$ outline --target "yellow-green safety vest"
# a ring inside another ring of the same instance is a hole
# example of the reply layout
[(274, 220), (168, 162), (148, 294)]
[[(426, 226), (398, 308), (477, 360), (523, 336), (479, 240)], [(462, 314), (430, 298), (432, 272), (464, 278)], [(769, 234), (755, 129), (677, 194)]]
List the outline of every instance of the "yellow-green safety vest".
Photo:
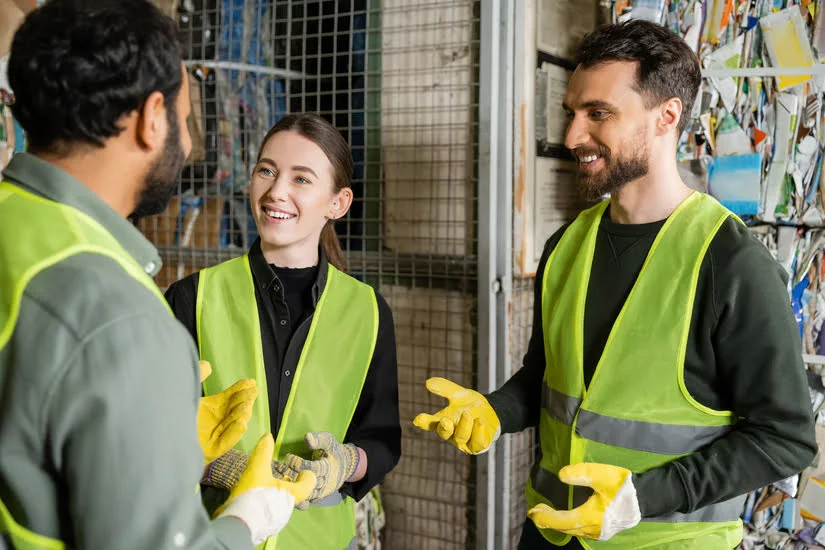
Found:
[[(378, 325), (377, 301), (373, 289), (330, 265), (326, 285), (318, 301), (297, 367), (279, 431), (275, 439), (274, 460), (281, 460), (290, 453), (309, 458), (309, 450), (305, 442), (305, 434), (312, 431), (326, 431), (343, 441), (356, 408), (376, 344)], [(213, 371), (203, 384), (205, 396), (216, 394), (243, 378), (253, 378), (258, 382), (259, 390), (247, 431), (236, 448), (247, 453), (252, 451), (260, 437), (270, 431), (270, 413), (255, 288), (248, 257), (244, 255), (200, 272), (196, 304), (197, 333), (201, 359), (210, 361)], [(268, 550), (341, 550), (355, 547), (354, 502), (336, 493), (309, 507), (307, 511), (294, 511), (285, 529), (258, 547)]]
[[(0, 350), (8, 343), (15, 328), (25, 287), (38, 273), (73, 255), (81, 253), (96, 253), (112, 258), (130, 275), (152, 291), (171, 313), (163, 296), (154, 282), (134, 259), (103, 226), (86, 214), (74, 208), (35, 195), (7, 182), (0, 182), (0, 217), (5, 228), (18, 228), (14, 231), (0, 231)], [(13, 547), (18, 550), (63, 550), (66, 543), (30, 531), (15, 521), (4, 503), (0, 502), (0, 532), (11, 540)]]
[[(710, 243), (725, 220), (734, 215), (708, 195), (693, 192), (667, 219), (654, 241), (636, 281), (613, 326), (589, 386), (585, 388), (583, 372), (583, 338), (585, 303), (599, 225), (608, 203), (603, 202), (580, 214), (565, 232), (550, 257), (543, 276), (542, 315), (546, 361), (540, 423), (541, 460), (533, 467), (526, 490), (529, 507), (545, 502), (558, 509), (571, 509), (583, 503), (591, 493), (590, 488), (566, 486), (556, 477), (565, 465), (587, 462), (613, 464), (639, 474), (685, 456), (725, 435), (736, 420), (732, 412), (713, 410), (694, 400), (684, 382), (684, 361), (700, 266)], [(636, 527), (619, 533), (606, 542), (580, 538), (583, 547), (591, 549), (646, 549), (712, 550), (734, 548), (742, 539), (741, 513), (745, 496), (741, 496), (685, 514), (677, 513), (642, 520)], [(545, 539), (558, 546), (568, 543), (570, 537), (559, 531), (540, 530)]]

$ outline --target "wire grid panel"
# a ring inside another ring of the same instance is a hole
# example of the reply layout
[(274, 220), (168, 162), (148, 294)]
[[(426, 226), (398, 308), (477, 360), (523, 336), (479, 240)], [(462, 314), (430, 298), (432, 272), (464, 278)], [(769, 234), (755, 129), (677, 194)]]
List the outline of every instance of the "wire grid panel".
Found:
[(403, 432), (401, 461), (384, 483), (383, 490), (387, 512), (386, 546), (395, 550), (453, 550), (476, 547), (475, 461), (433, 435), (412, 427), (412, 420), (418, 413), (435, 411), (446, 405), (443, 399), (427, 393), (425, 382), (430, 376), (441, 376), (468, 387), (475, 386), (476, 342), (476, 239), (474, 231), (476, 188), (478, 45), (478, 3), (465, 0), (383, 0), (381, 15), (380, 142), (381, 146), (381, 243), (379, 267), (380, 290), (393, 310), (398, 345), (399, 395)]
[(473, 523), (473, 470), (470, 457), (460, 452), (431, 433), (423, 432), (412, 426), (412, 419), (420, 412), (437, 410), (444, 406), (443, 400), (430, 394), (423, 383), (429, 376), (443, 376), (463, 386), (473, 386), (473, 328), (471, 320), (474, 298), (467, 294), (443, 289), (413, 288), (397, 285), (382, 285), (381, 291), (392, 308), (396, 326), (399, 379), (399, 404), (403, 429), (401, 462), (383, 484), (382, 492), (387, 513), (386, 544), (388, 548), (401, 550), (426, 548), (436, 550), (461, 549), (468, 547), (472, 539)]
[[(507, 436), (511, 438), (510, 455), (510, 505), (508, 509), (510, 530), (509, 548), (516, 550), (523, 526), (526, 519), (527, 505), (524, 491), (530, 471), (533, 465), (536, 451), (535, 430), (530, 428), (520, 433)], [(510, 335), (512, 375), (522, 366), (532, 332), (534, 313), (534, 278), (513, 279), (512, 296), (511, 331)]]
[(473, 37), (477, 30), (473, 3), (465, 0), (384, 0), (383, 20), (381, 122), (384, 151), (384, 228), (385, 246), (395, 252), (472, 255), (473, 189), (475, 105), (473, 83), (478, 74)]

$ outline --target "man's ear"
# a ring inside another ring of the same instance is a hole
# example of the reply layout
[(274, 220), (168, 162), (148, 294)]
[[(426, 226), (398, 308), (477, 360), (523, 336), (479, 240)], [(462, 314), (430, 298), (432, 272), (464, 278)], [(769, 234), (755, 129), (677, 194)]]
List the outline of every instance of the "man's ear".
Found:
[(164, 147), (168, 127), (165, 103), (163, 94), (156, 91), (149, 95), (142, 106), (138, 111), (138, 115), (136, 129), (136, 137), (141, 147), (153, 151)]
[(683, 107), (681, 100), (676, 96), (667, 100), (660, 105), (660, 111), (656, 129), (657, 135), (665, 135), (671, 132), (678, 134), (678, 126), (682, 115)]
[(331, 219), (338, 219), (345, 216), (351, 206), (353, 199), (353, 194), (351, 188), (346, 187), (336, 193), (336, 194), (330, 202), (329, 217)]

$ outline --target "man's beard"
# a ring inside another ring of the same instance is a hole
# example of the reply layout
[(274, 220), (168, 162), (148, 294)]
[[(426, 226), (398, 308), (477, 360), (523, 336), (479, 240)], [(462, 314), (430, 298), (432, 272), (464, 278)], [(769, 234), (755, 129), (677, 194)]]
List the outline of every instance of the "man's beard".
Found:
[(578, 184), (583, 199), (590, 202), (597, 201), (607, 194), (615, 193), (627, 184), (648, 174), (649, 168), (649, 151), (642, 137), (636, 144), (628, 157), (612, 157), (609, 149), (600, 145), (597, 149), (586, 149), (582, 148), (574, 150), (574, 156), (579, 159), (591, 155), (597, 155), (602, 158), (605, 166), (597, 173), (579, 172)]
[(180, 143), (180, 128), (175, 110), (167, 107), (167, 114), (168, 130), (162, 155), (154, 163), (150, 168), (145, 178), (144, 185), (140, 193), (137, 206), (130, 217), (139, 218), (159, 214), (165, 210), (177, 190), (177, 179), (185, 161), (185, 155)]

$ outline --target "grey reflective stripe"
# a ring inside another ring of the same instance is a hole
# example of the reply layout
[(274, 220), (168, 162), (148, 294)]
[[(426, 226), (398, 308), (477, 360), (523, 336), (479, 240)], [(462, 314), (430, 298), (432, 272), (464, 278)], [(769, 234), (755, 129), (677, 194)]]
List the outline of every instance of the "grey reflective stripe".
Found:
[(740, 517), (743, 511), (746, 498), (746, 494), (719, 503), (701, 508), (691, 513), (686, 514), (680, 513), (674, 513), (651, 518), (646, 518), (642, 521), (649, 522), (716, 522), (735, 521)]
[[(535, 464), (531, 472), (531, 482), (533, 489), (543, 496), (553, 504), (555, 508), (563, 510), (568, 509), (568, 498), (570, 486), (561, 482), (557, 476)], [(594, 493), (590, 487), (578, 486), (573, 486), (573, 506), (574, 508), (582, 504)]]
[(566, 425), (571, 425), (581, 404), (581, 399), (567, 395), (554, 389), (550, 388), (545, 384), (543, 384), (542, 399), (542, 406), (550, 417)]
[(357, 550), (357, 544), (356, 537), (353, 537), (347, 546), (344, 550)]
[(335, 492), (315, 502), (311, 503), (311, 506), (318, 506), (323, 507), (336, 506), (343, 502), (343, 497), (340, 492)]
[(579, 412), (575, 431), (580, 437), (619, 447), (661, 454), (676, 455), (690, 453), (712, 442), (730, 431), (730, 426), (696, 426), (653, 423), (615, 418), (601, 415), (583, 409)]

